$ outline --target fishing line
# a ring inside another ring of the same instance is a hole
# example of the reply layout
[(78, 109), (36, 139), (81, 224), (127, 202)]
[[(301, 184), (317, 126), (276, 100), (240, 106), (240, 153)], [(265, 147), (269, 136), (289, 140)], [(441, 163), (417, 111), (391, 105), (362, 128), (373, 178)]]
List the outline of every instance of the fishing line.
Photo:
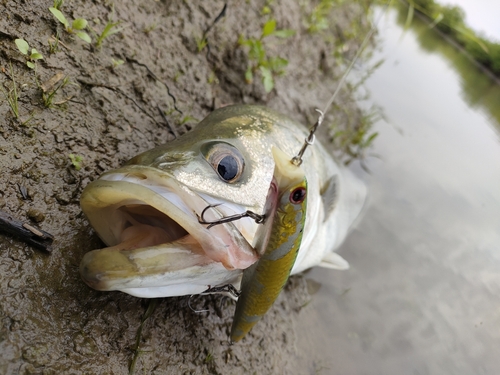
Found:
[(313, 144), (315, 140), (315, 133), (323, 121), (326, 114), (331, 107), (341, 89), (344, 85), (347, 77), (371, 38), (376, 30), (381, 17), (386, 13), (387, 9), (390, 4), (391, 0), (386, 2), (382, 13), (376, 21), (372, 25), (371, 29), (365, 37), (362, 43), (348, 67), (342, 76), (338, 84), (336, 89), (322, 110), (318, 109), (315, 110), (320, 114), (315, 124), (311, 127), (310, 132), (298, 154), (291, 159), (292, 163), (297, 166), (302, 165), (302, 157), (308, 146)]

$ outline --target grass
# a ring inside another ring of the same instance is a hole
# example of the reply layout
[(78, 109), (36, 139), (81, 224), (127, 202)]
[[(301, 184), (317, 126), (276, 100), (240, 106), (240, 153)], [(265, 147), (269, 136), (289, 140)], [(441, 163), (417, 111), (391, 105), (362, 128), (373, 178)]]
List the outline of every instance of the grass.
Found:
[(96, 43), (96, 47), (99, 48), (101, 47), (103, 42), (109, 37), (123, 30), (123, 28), (118, 28), (117, 26), (122, 22), (120, 21), (116, 21), (108, 20), (103, 30), (100, 34), (97, 35)]
[(12, 82), (13, 82), (13, 86), (11, 90), (7, 91), (2, 87), (0, 87), (0, 89), (4, 95), (6, 99), (15, 118), (17, 119), (19, 118), (19, 114), (18, 97), (17, 85), (15, 81), (13, 72), (12, 63), (10, 63), (10, 70)]

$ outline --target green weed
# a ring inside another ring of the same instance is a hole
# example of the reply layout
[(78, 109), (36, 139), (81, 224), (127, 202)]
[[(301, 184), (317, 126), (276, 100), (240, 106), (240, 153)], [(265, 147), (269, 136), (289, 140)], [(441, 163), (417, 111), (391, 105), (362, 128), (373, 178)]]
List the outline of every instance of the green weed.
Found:
[(209, 352), (206, 356), (204, 361), (205, 363), (209, 363), (213, 361), (214, 361), (214, 357), (212, 353)]
[(74, 34), (87, 43), (91, 43), (92, 41), (90, 37), (84, 30), (88, 25), (87, 19), (79, 18), (75, 19), (71, 24), (69, 22), (61, 11), (55, 7), (50, 7), (49, 10), (55, 17), (56, 19), (64, 25), (66, 31), (70, 34)]
[(4, 95), (6, 99), (15, 118), (18, 119), (19, 117), (18, 95), (17, 90), (17, 85), (15, 81), (13, 71), (12, 65), (10, 62), (10, 69), (11, 77), (13, 84), (13, 86), (11, 90), (7, 91), (2, 87), (0, 85), (0, 89)]
[(73, 154), (69, 154), (69, 159), (70, 159), (72, 164), (77, 171), (78, 171), (82, 168), (83, 160), (84, 159), (83, 156)]
[(333, 6), (338, 3), (338, 0), (321, 0), (318, 5), (315, 6), (310, 14), (306, 16), (305, 25), (308, 32), (313, 33), (323, 30), (327, 29), (329, 26), (328, 17)]
[(97, 35), (96, 46), (98, 48), (100, 48), (105, 39), (123, 30), (123, 28), (116, 27), (121, 23), (121, 21), (117, 21), (115, 22), (111, 20), (108, 20), (108, 21), (105, 26), (105, 27), (101, 33)]
[(59, 30), (56, 31), (56, 35), (54, 38), (53, 36), (48, 40), (49, 48), (49, 53), (52, 54), (53, 54), (59, 51), (60, 37)]
[(196, 42), (197, 46), (197, 49), (198, 53), (202, 51), (206, 46), (208, 43), (208, 41), (206, 37), (199, 38), (195, 37)]
[(62, 73), (58, 73), (48, 81), (43, 84), (38, 86), (42, 89), (42, 97), (43, 103), (46, 108), (50, 108), (54, 105), (60, 105), (68, 101), (70, 99), (66, 99), (58, 102), (54, 102), (55, 97), (58, 91), (63, 88), (70, 83), (70, 79), (68, 76), (64, 76)]
[(30, 52), (30, 47), (28, 43), (23, 39), (17, 39), (16, 38), (15, 43), (18, 49), (22, 54), (26, 56), (29, 61), (27, 61), (27, 66), (31, 69), (35, 69), (36, 65), (35, 65), (37, 60), (43, 59), (43, 58), (42, 54), (38, 52), (35, 48), (32, 48)]
[(295, 30), (286, 29), (276, 30), (276, 19), (269, 19), (263, 26), (261, 34), (259, 38), (244, 38), (241, 34), (238, 41), (239, 45), (249, 47), (248, 56), (250, 63), (245, 73), (245, 78), (248, 84), (252, 82), (255, 73), (259, 72), (261, 76), (265, 91), (268, 93), (274, 88), (274, 76), (284, 74), (284, 69), (288, 64), (287, 60), (278, 56), (276, 57), (270, 57), (267, 55), (265, 38), (274, 36), (280, 38), (287, 38), (295, 34)]
[(115, 60), (114, 58), (111, 58), (112, 64), (112, 69), (115, 69), (120, 66), (124, 64), (124, 60), (120, 59)]
[(64, 2), (64, 0), (54, 0), (53, 3), (53, 8), (58, 9), (56, 10), (60, 10)]
[[(335, 146), (335, 149), (339, 150), (344, 157), (344, 162), (346, 166), (355, 160), (359, 160), (363, 161), (366, 156), (366, 152), (370, 147), (375, 139), (378, 135), (378, 132), (373, 132), (372, 129), (373, 125), (381, 115), (376, 109), (371, 112), (363, 114), (359, 120), (357, 120), (355, 124), (350, 124), (341, 130), (337, 128), (333, 133), (333, 142)], [(330, 128), (335, 129), (335, 125)]]
[(180, 126), (181, 126), (189, 122), (198, 122), (200, 121), (196, 118), (192, 116), (188, 115), (186, 115), (180, 120), (179, 125)]

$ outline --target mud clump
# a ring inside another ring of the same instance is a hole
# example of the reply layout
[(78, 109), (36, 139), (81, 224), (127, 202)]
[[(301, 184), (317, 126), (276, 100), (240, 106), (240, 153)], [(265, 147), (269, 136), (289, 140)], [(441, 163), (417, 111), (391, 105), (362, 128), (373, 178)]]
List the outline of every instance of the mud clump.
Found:
[[(292, 0), (271, 5), (270, 14), (262, 15), (265, 3), (239, 1), (229, 4), (226, 13), (206, 36), (210, 47), (198, 52), (197, 42), (224, 6), (222, 0), (207, 3), (159, 1), (136, 2), (123, 0), (112, 7), (109, 2), (67, 2), (61, 9), (68, 19), (85, 18), (98, 35), (111, 17), (120, 24), (121, 31), (105, 39), (100, 47), (88, 43), (67, 32), (48, 10), (52, 2), (29, 2), (9, 0), (0, 4), (0, 72), (2, 89), (0, 104), (0, 208), (11, 215), (34, 223), (55, 237), (52, 254), (44, 254), (12, 238), (0, 235), (0, 374), (127, 374), (135, 352), (136, 334), (149, 302), (116, 292), (103, 293), (92, 290), (81, 281), (78, 270), (80, 260), (86, 252), (103, 246), (81, 212), (78, 201), (82, 189), (106, 170), (116, 168), (137, 154), (174, 138), (170, 126), (182, 135), (217, 106), (233, 103), (264, 104), (304, 123), (315, 121), (314, 109), (326, 102), (342, 69), (330, 52), (338, 35), (310, 34), (303, 25), (304, 8)], [(152, 315), (144, 324), (135, 368), (137, 373), (173, 374), (294, 373), (295, 336), (290, 319), (305, 317), (299, 312), (309, 297), (305, 280), (295, 276), (273, 308), (242, 342), (232, 346), (227, 343), (235, 303), (221, 297), (211, 296), (161, 299)], [(238, 35), (258, 36), (266, 19), (275, 18), (280, 28), (295, 30), (295, 35), (284, 41), (277, 40), (269, 46), (269, 53), (278, 54), (289, 61), (285, 75), (276, 78), (274, 90), (267, 94), (258, 75), (250, 85), (245, 82), (249, 54), (238, 45)], [(346, 5), (332, 21), (340, 31), (357, 22), (367, 31), (366, 20), (360, 6)], [(26, 58), (16, 47), (14, 40), (22, 38), (45, 57), (36, 61), (36, 70), (28, 68)], [(361, 115), (349, 94), (344, 93), (340, 99), (354, 116)], [(15, 85), (18, 96), (18, 119), (7, 99)], [(360, 40), (354, 40), (344, 48), (346, 56), (355, 52)], [(342, 121), (333, 112), (331, 121)], [(71, 154), (80, 157), (78, 166)]]

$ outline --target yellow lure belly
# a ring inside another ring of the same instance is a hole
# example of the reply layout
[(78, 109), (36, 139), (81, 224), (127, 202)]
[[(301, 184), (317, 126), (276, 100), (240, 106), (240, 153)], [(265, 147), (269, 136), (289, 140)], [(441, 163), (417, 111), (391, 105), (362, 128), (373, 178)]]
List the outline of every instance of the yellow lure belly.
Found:
[(277, 202), (271, 202), (270, 207), (266, 213), (266, 223), (259, 228), (254, 246), (262, 255), (258, 261), (244, 271), (240, 295), (237, 304), (231, 331), (231, 341), (236, 342), (242, 339), (269, 309), (277, 298), (287, 281), (296, 259), (301, 242), (306, 216), (307, 196), (307, 182), (302, 168), (293, 164), (290, 157), (276, 147), (272, 151), (275, 164), (274, 177), (271, 189), (277, 189)]

